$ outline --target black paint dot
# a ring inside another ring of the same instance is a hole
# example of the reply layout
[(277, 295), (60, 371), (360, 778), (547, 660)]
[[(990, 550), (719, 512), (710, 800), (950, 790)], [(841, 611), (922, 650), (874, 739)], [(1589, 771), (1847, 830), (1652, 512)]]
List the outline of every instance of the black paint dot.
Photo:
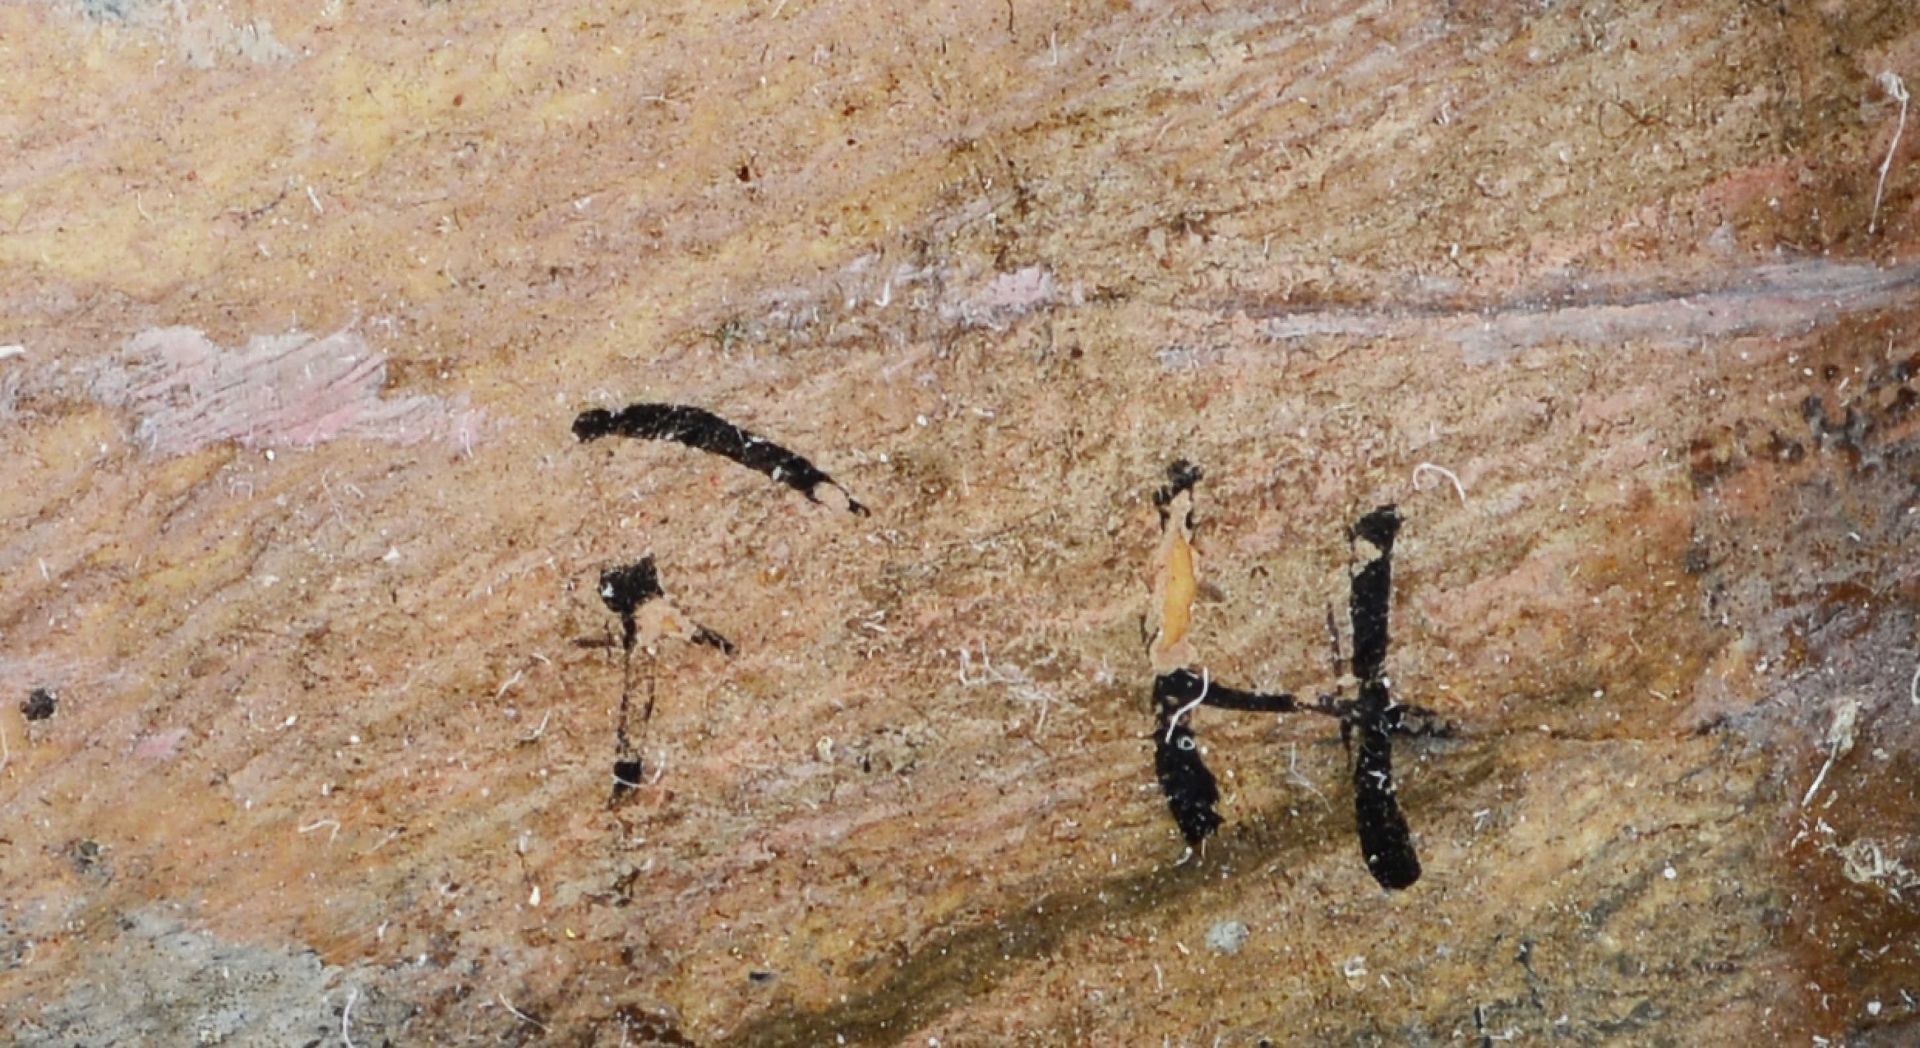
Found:
[(27, 721), (36, 721), (50, 719), (56, 711), (57, 699), (54, 693), (45, 688), (36, 688), (31, 691), (27, 700), (21, 704), (21, 710)]
[(617, 797), (627, 790), (637, 788), (641, 785), (644, 768), (641, 760), (636, 758), (616, 760), (613, 767), (613, 774), (615, 779), (614, 794)]

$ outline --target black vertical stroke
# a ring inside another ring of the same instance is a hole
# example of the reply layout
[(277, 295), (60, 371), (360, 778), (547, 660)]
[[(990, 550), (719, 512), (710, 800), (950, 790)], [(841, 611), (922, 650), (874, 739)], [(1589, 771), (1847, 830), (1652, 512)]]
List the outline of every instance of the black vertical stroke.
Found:
[[(638, 786), (644, 770), (643, 760), (629, 737), (633, 654), (638, 638), (637, 613), (644, 604), (666, 597), (654, 558), (649, 555), (631, 564), (602, 570), (599, 594), (608, 609), (621, 619), (623, 660), (621, 700), (616, 728), (616, 750), (613, 797), (616, 802), (623, 793)], [(717, 632), (695, 623), (693, 642), (716, 648), (729, 656), (735, 652), (733, 644)], [(649, 725), (655, 705), (655, 680), (649, 670), (647, 699), (642, 716), (642, 732)]]
[[(1177, 826), (1190, 847), (1197, 847), (1221, 825), (1222, 819), (1217, 810), (1220, 795), (1216, 779), (1203, 762), (1196, 737), (1186, 721), (1175, 723), (1175, 715), (1198, 694), (1200, 680), (1183, 670), (1155, 678), (1154, 695), (1157, 713), (1154, 739), (1156, 775)], [(1192, 679), (1193, 691), (1189, 694), (1185, 689), (1183, 677)]]
[[(1398, 804), (1392, 776), (1392, 753), (1390, 727), (1385, 717), (1361, 715), (1356, 726), (1358, 736), (1354, 772), (1357, 829), (1364, 860), (1370, 873), (1383, 888), (1396, 891), (1414, 885), (1422, 871), (1407, 822)], [(1372, 683), (1362, 687), (1363, 704), (1369, 690), (1385, 691), (1384, 685)]]
[(1383, 888), (1396, 891), (1413, 885), (1422, 873), (1409, 828), (1398, 803), (1392, 775), (1391, 734), (1398, 721), (1385, 669), (1389, 640), (1393, 543), (1401, 521), (1394, 506), (1383, 506), (1362, 517), (1350, 532), (1350, 539), (1367, 541), (1378, 552), (1351, 580), (1350, 614), (1353, 632), (1353, 672), (1360, 680), (1358, 701), (1354, 704), (1351, 725), (1358, 736), (1354, 770), (1356, 821), (1363, 857), (1370, 873)]
[[(604, 570), (601, 575), (599, 592), (604, 604), (620, 618), (622, 625), (622, 691), (616, 729), (616, 752), (613, 770), (612, 800), (617, 802), (626, 791), (640, 787), (645, 763), (633, 746), (628, 733), (631, 706), (632, 658), (637, 639), (636, 611), (645, 603), (664, 596), (653, 557), (647, 556), (632, 564)], [(652, 707), (653, 682), (650, 674), (647, 712), (650, 718)]]
[(615, 435), (638, 439), (667, 440), (722, 456), (761, 473), (802, 493), (809, 501), (820, 502), (816, 489), (825, 484), (846, 493), (849, 511), (865, 517), (869, 511), (847, 493), (845, 489), (807, 459), (770, 440), (698, 407), (658, 403), (635, 403), (615, 413), (601, 408), (584, 411), (576, 417), (571, 430), (581, 443)]
[(1377, 549), (1377, 554), (1351, 580), (1350, 613), (1353, 632), (1352, 673), (1362, 682), (1382, 678), (1389, 641), (1389, 615), (1391, 599), (1391, 553), (1401, 520), (1395, 506), (1383, 506), (1362, 517), (1351, 530), (1350, 539), (1364, 540)]
[[(1156, 711), (1154, 738), (1156, 776), (1176, 824), (1190, 848), (1197, 848), (1223, 823), (1217, 809), (1220, 796), (1217, 781), (1203, 761), (1196, 735), (1190, 727), (1191, 719), (1177, 721), (1181, 710), (1205, 694), (1205, 681), (1184, 668), (1155, 677), (1153, 694)], [(1169, 517), (1175, 497), (1192, 491), (1205, 474), (1197, 465), (1180, 458), (1167, 468), (1167, 483), (1153, 495), (1163, 529), (1172, 526), (1192, 528), (1191, 512), (1175, 525)]]

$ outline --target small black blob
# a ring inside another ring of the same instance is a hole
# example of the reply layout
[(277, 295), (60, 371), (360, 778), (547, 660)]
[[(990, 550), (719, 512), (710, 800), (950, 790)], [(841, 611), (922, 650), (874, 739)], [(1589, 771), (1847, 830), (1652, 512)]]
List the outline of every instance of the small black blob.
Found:
[(1178, 459), (1167, 467), (1167, 483), (1155, 492), (1153, 500), (1164, 516), (1167, 508), (1179, 494), (1192, 490), (1204, 477), (1204, 472), (1201, 467), (1184, 459)]
[(1390, 553), (1402, 520), (1395, 505), (1385, 505), (1377, 508), (1360, 519), (1354, 526), (1354, 535), (1371, 543), (1383, 553)]
[(31, 691), (27, 700), (22, 703), (20, 708), (27, 721), (37, 721), (49, 719), (56, 713), (57, 699), (54, 693), (45, 688), (36, 688)]
[(602, 409), (590, 409), (578, 414), (572, 426), (572, 431), (577, 440), (584, 442), (610, 435), (615, 431), (614, 417), (612, 412)]
[(635, 616), (638, 608), (646, 602), (664, 596), (653, 557), (648, 556), (630, 565), (607, 569), (601, 573), (599, 593), (605, 605), (621, 618), (623, 629), (623, 648), (630, 653), (637, 640), (637, 622)]
[(649, 556), (629, 565), (605, 569), (600, 576), (600, 594), (608, 609), (624, 617), (632, 615), (642, 604), (664, 595), (653, 558)]
[(628, 790), (635, 789), (641, 785), (641, 778), (644, 770), (642, 760), (636, 758), (615, 760), (613, 768), (615, 783), (613, 794), (616, 799)]

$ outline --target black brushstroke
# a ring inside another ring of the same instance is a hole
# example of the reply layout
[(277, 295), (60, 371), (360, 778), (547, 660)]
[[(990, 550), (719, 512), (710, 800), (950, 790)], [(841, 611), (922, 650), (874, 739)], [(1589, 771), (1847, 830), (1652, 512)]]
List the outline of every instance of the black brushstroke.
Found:
[[(637, 612), (650, 601), (665, 598), (656, 563), (650, 555), (631, 564), (607, 569), (601, 573), (599, 592), (604, 604), (621, 618), (623, 655), (621, 700), (616, 725), (616, 753), (612, 802), (618, 802), (624, 793), (639, 786), (644, 764), (629, 736), (632, 689), (632, 659), (638, 636)], [(730, 656), (736, 651), (733, 643), (715, 631), (695, 623), (693, 642), (715, 648)], [(654, 678), (649, 672), (647, 701), (643, 711), (641, 727), (643, 733), (650, 722), (655, 706)]]
[[(629, 726), (631, 702), (631, 649), (628, 650), (623, 668), (623, 685), (615, 735), (616, 755), (613, 767), (614, 785), (609, 798), (609, 807), (617, 805), (625, 793), (641, 787), (644, 768), (643, 757), (629, 736)], [(648, 673), (648, 696), (642, 722), (643, 733), (650, 722), (655, 703), (654, 677)]]
[(1350, 532), (1350, 539), (1363, 539), (1375, 547), (1379, 553), (1353, 577), (1351, 584), (1350, 614), (1353, 632), (1352, 672), (1362, 682), (1382, 678), (1389, 641), (1389, 614), (1391, 598), (1391, 551), (1401, 520), (1394, 506), (1383, 506), (1361, 518)]
[[(1391, 636), (1392, 550), (1403, 519), (1391, 504), (1364, 515), (1349, 530), (1349, 542), (1370, 545), (1368, 560), (1352, 575), (1349, 613), (1353, 632), (1352, 671), (1359, 681), (1358, 698), (1322, 694), (1309, 704), (1289, 693), (1262, 693), (1217, 683), (1184, 667), (1156, 676), (1153, 691), (1156, 711), (1155, 773), (1175, 821), (1189, 846), (1197, 847), (1220, 827), (1218, 782), (1202, 760), (1195, 735), (1183, 712), (1202, 706), (1245, 712), (1283, 714), (1302, 712), (1330, 716), (1339, 722), (1343, 741), (1353, 750), (1356, 826), (1366, 867), (1379, 885), (1393, 891), (1415, 885), (1422, 872), (1408, 824), (1399, 806), (1392, 776), (1392, 738), (1396, 735), (1450, 735), (1452, 726), (1431, 710), (1399, 703), (1393, 696), (1386, 668)], [(1173, 503), (1180, 494), (1191, 491), (1203, 475), (1199, 468), (1183, 460), (1168, 467), (1166, 484), (1153, 495), (1165, 528)], [(1338, 632), (1331, 607), (1327, 621), (1336, 675), (1342, 668)]]
[(1216, 808), (1219, 797), (1217, 782), (1200, 758), (1196, 738), (1185, 718), (1169, 732), (1169, 725), (1179, 712), (1196, 704), (1232, 711), (1283, 714), (1300, 712), (1326, 715), (1340, 721), (1344, 738), (1352, 730), (1360, 736), (1355, 768), (1356, 820), (1368, 869), (1383, 886), (1395, 890), (1411, 886), (1421, 874), (1408, 826), (1398, 806), (1392, 779), (1392, 735), (1445, 735), (1451, 727), (1429, 710), (1394, 703), (1382, 679), (1364, 684), (1361, 699), (1343, 701), (1324, 695), (1316, 703), (1303, 703), (1292, 694), (1254, 692), (1216, 683), (1184, 668), (1156, 677), (1156, 774), (1178, 827), (1193, 847), (1223, 824)]
[(21, 704), (20, 710), (27, 721), (37, 721), (49, 719), (55, 714), (58, 700), (53, 692), (45, 688), (35, 688), (30, 691), (28, 698)]
[[(1156, 694), (1168, 694), (1183, 706), (1204, 695), (1202, 706), (1232, 711), (1282, 714), (1299, 712), (1323, 715), (1343, 722), (1355, 723), (1359, 716), (1362, 701), (1323, 695), (1311, 702), (1304, 702), (1290, 693), (1268, 693), (1247, 691), (1207, 680), (1187, 669), (1179, 669), (1157, 678)], [(1382, 728), (1392, 735), (1433, 738), (1450, 737), (1455, 729), (1441, 714), (1425, 707), (1395, 701), (1377, 717)]]
[[(622, 648), (630, 654), (637, 640), (637, 612), (645, 603), (665, 596), (653, 557), (647, 556), (632, 564), (604, 570), (601, 575), (599, 592), (606, 606), (620, 617), (622, 625)], [(693, 643), (717, 649), (730, 656), (736, 652), (734, 644), (724, 636), (702, 624), (694, 623)]]
[[(1216, 808), (1220, 797), (1217, 781), (1202, 759), (1198, 741), (1188, 722), (1175, 722), (1180, 710), (1202, 696), (1206, 688), (1201, 678), (1182, 668), (1155, 678), (1156, 725), (1154, 734), (1156, 775), (1174, 820), (1189, 847), (1198, 848), (1223, 822)], [(1191, 491), (1204, 476), (1201, 468), (1182, 458), (1168, 465), (1166, 484), (1152, 496), (1164, 529), (1168, 524), (1172, 501), (1181, 494)], [(1191, 512), (1181, 525), (1192, 527)]]
[(1204, 697), (1202, 705), (1235, 711), (1285, 713), (1305, 710), (1316, 711), (1315, 707), (1301, 705), (1293, 694), (1266, 694), (1237, 689), (1207, 680), (1187, 669), (1177, 669), (1156, 679), (1155, 692), (1157, 702), (1172, 701), (1177, 709)]
[(1343, 736), (1349, 728), (1359, 736), (1354, 768), (1356, 823), (1363, 856), (1370, 873), (1383, 888), (1394, 891), (1412, 886), (1422, 874), (1406, 820), (1399, 806), (1392, 777), (1391, 735), (1395, 726), (1406, 723), (1405, 715), (1397, 715), (1385, 669), (1390, 633), (1392, 547), (1402, 519), (1391, 504), (1372, 511), (1354, 525), (1349, 539), (1366, 541), (1378, 551), (1351, 580), (1350, 615), (1353, 632), (1353, 674), (1360, 679), (1359, 696), (1348, 720), (1343, 720)]
[(692, 640), (693, 643), (717, 649), (726, 655), (731, 656), (736, 652), (735, 645), (724, 636), (704, 626), (695, 624), (695, 635)]
[(850, 511), (865, 517), (869, 511), (847, 493), (846, 489), (804, 457), (699, 407), (656, 403), (636, 403), (616, 412), (594, 408), (580, 413), (572, 425), (573, 433), (582, 443), (613, 435), (638, 439), (675, 441), (696, 449), (719, 455), (763, 473), (801, 493), (811, 501), (819, 502), (818, 487), (827, 484), (846, 494)]
[[(1197, 847), (1221, 825), (1222, 819), (1216, 810), (1220, 795), (1216, 779), (1202, 760), (1196, 736), (1184, 720), (1176, 724), (1173, 719), (1178, 711), (1193, 699), (1184, 698), (1174, 679), (1185, 671), (1156, 677), (1154, 694), (1157, 711), (1154, 739), (1156, 775), (1176, 824), (1190, 847)], [(1195, 695), (1199, 681), (1194, 677)]]
[[(1392, 777), (1391, 735), (1383, 717), (1362, 716), (1357, 725), (1358, 742), (1354, 768), (1354, 777), (1358, 834), (1364, 859), (1371, 875), (1384, 889), (1399, 890), (1412, 886), (1423, 872), (1412, 842), (1410, 828), (1399, 806)], [(1363, 705), (1369, 690), (1385, 691), (1385, 685), (1375, 682), (1362, 687)]]

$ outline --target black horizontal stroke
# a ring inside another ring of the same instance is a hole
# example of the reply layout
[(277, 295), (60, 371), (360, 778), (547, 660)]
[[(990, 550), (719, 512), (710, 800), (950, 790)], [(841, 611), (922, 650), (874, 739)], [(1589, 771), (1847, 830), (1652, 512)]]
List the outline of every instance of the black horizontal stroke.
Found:
[(1301, 711), (1319, 711), (1318, 707), (1301, 705), (1294, 695), (1285, 693), (1269, 694), (1246, 691), (1207, 680), (1185, 668), (1162, 675), (1156, 679), (1155, 689), (1156, 699), (1174, 699), (1175, 710), (1202, 698), (1202, 705), (1235, 711), (1285, 713)]
[(613, 435), (646, 440), (668, 440), (730, 459), (799, 491), (811, 501), (819, 502), (818, 488), (828, 484), (846, 495), (850, 511), (863, 517), (869, 512), (836, 482), (807, 459), (770, 440), (734, 424), (700, 407), (659, 403), (635, 403), (617, 412), (594, 408), (580, 413), (571, 426), (574, 434), (582, 443)]
[[(1156, 695), (1164, 693), (1178, 700), (1178, 706), (1184, 706), (1204, 696), (1201, 706), (1241, 712), (1286, 714), (1299, 712), (1323, 715), (1349, 725), (1357, 723), (1362, 701), (1323, 695), (1311, 702), (1304, 702), (1290, 693), (1269, 693), (1248, 691), (1205, 679), (1184, 667), (1156, 679)], [(1390, 705), (1376, 718), (1388, 735), (1439, 738), (1452, 736), (1455, 727), (1438, 713), (1428, 708), (1390, 699)]]

